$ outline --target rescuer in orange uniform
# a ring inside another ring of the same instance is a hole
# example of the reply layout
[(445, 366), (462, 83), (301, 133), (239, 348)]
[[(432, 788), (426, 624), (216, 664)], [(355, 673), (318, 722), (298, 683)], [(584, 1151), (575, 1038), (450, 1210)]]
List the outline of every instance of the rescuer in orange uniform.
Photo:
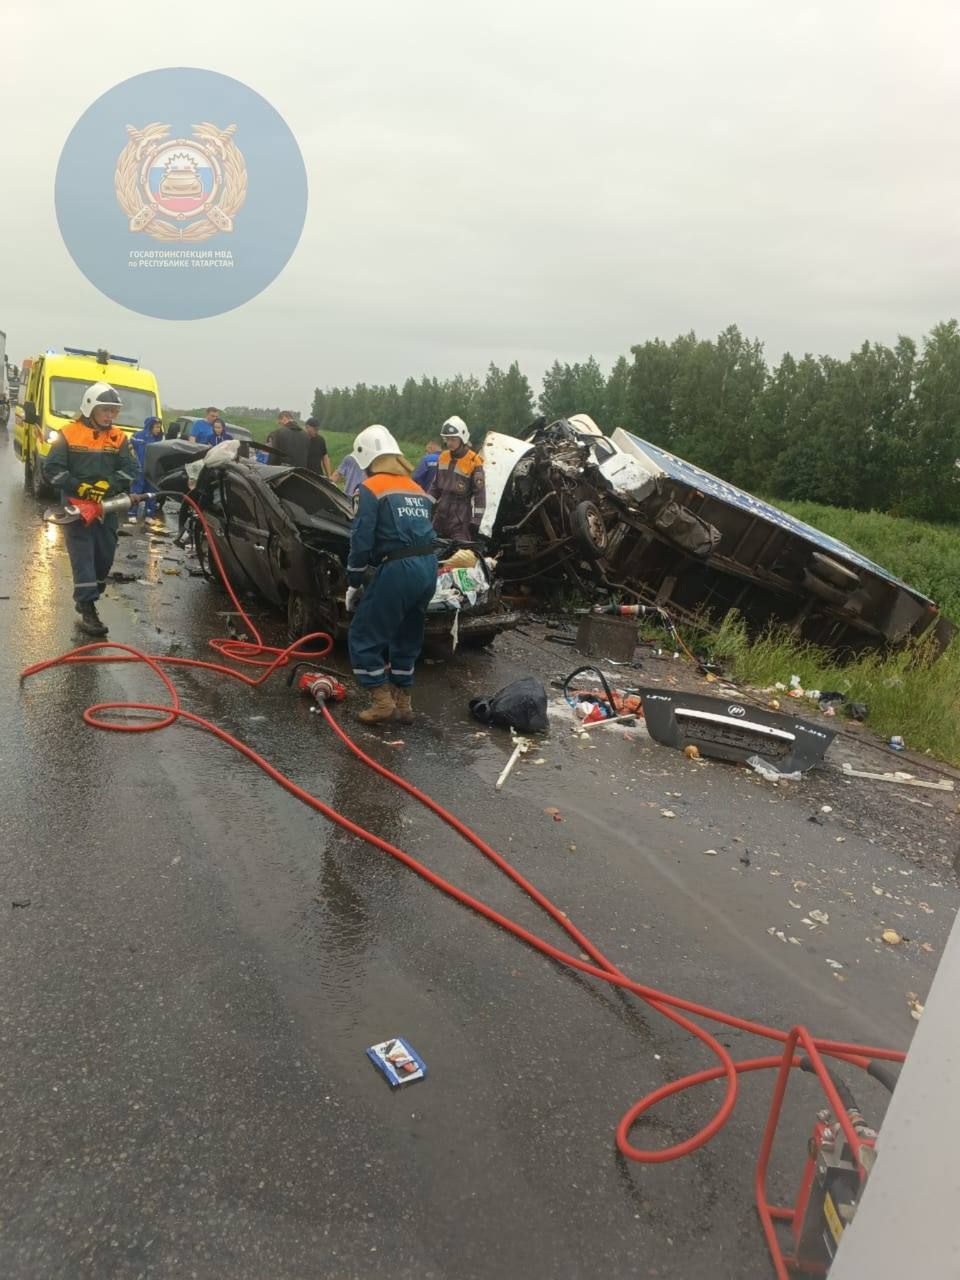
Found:
[[(96, 502), (129, 492), (139, 470), (127, 433), (114, 425), (122, 406), (120, 396), (111, 385), (101, 382), (88, 387), (82, 397), (78, 418), (68, 424), (59, 432), (42, 464), (45, 478), (50, 485), (60, 490), (64, 503), (75, 497)], [(104, 636), (108, 630), (99, 617), (95, 603), (104, 591), (117, 546), (117, 515), (110, 513), (88, 525), (81, 522), (64, 525), (64, 532), (73, 574), (75, 607), (79, 615), (79, 628), (90, 636)]]
[(485, 506), (485, 490), (482, 458), (469, 447), (469, 431), (463, 420), (455, 415), (444, 422), (440, 435), (447, 448), (440, 454), (430, 491), (436, 502), (434, 517), (434, 527), (439, 537), (464, 542), (476, 541)]

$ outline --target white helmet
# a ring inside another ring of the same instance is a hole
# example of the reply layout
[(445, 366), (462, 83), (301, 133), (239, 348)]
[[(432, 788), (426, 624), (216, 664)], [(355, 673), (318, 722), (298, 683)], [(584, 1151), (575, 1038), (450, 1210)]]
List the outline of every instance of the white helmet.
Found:
[(441, 430), (441, 437), (448, 439), (455, 437), (459, 439), (464, 445), (469, 444), (470, 438), (469, 431), (466, 424), (463, 419), (455, 415), (447, 419), (443, 424)]
[(386, 455), (402, 455), (402, 450), (389, 430), (381, 424), (374, 424), (361, 431), (354, 440), (352, 456), (357, 465), (364, 469), (368, 468), (379, 458)]
[(601, 430), (590, 416), (584, 413), (578, 413), (566, 419), (572, 427), (580, 434), (587, 434), (597, 436), (602, 436), (603, 432)]
[(97, 382), (88, 387), (81, 398), (80, 412), (83, 417), (90, 418), (92, 411), (98, 407), (112, 407), (121, 408), (123, 403), (115, 388), (106, 382)]

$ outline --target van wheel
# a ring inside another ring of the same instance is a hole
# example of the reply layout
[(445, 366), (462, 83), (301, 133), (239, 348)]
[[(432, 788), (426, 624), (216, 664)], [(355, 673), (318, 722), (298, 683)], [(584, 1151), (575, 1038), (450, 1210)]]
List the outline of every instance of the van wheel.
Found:
[(25, 465), (25, 491), (37, 499), (53, 500), (58, 496), (56, 491), (44, 480), (39, 457), (35, 451), (31, 451), (29, 458)]
[(846, 604), (849, 598), (849, 592), (841, 589), (812, 573), (808, 570), (803, 570), (803, 587), (819, 599), (827, 603), (837, 606), (842, 606)]
[(832, 558), (816, 552), (812, 554), (811, 571), (813, 575), (842, 590), (853, 591), (861, 585), (861, 580), (858, 574)]
[(36, 496), (41, 499), (50, 500), (54, 499), (58, 497), (57, 491), (50, 486), (43, 478), (38, 465), (36, 472), (34, 482), (34, 491)]
[(591, 560), (599, 559), (604, 555), (608, 542), (608, 535), (600, 511), (595, 504), (589, 501), (583, 501), (574, 509), (572, 521), (574, 533), (581, 550)]

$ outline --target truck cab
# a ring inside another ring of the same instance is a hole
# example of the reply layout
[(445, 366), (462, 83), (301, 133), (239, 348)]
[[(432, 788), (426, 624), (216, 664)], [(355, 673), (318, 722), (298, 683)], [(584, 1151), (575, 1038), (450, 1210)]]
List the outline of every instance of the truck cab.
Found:
[(131, 435), (142, 427), (146, 416), (160, 416), (160, 396), (155, 374), (140, 367), (136, 358), (112, 355), (105, 350), (92, 351), (65, 347), (62, 352), (50, 351), (23, 362), (20, 389), (14, 426), (14, 450), (24, 466), (24, 483), (26, 491), (38, 497), (54, 496), (42, 476), (42, 461), (61, 428), (78, 416), (80, 403), (85, 390), (95, 382), (108, 382), (117, 390), (123, 403), (116, 425)]

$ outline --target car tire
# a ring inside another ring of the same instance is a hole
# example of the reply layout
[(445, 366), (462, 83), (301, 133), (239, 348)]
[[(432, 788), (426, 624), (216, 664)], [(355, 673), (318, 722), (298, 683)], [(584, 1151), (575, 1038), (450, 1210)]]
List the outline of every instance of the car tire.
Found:
[(605, 553), (609, 539), (599, 508), (591, 501), (583, 501), (574, 509), (572, 521), (574, 535), (583, 554), (592, 560), (600, 559)]
[(305, 636), (316, 632), (322, 632), (334, 638), (336, 631), (336, 624), (332, 618), (330, 609), (317, 600), (292, 590), (288, 593), (287, 610), (288, 635), (291, 643)]
[(194, 542), (194, 549), (196, 554), (198, 565), (204, 577), (208, 582), (222, 590), (224, 589), (223, 584), (211, 555), (208, 539), (202, 525), (198, 521), (195, 529)]

